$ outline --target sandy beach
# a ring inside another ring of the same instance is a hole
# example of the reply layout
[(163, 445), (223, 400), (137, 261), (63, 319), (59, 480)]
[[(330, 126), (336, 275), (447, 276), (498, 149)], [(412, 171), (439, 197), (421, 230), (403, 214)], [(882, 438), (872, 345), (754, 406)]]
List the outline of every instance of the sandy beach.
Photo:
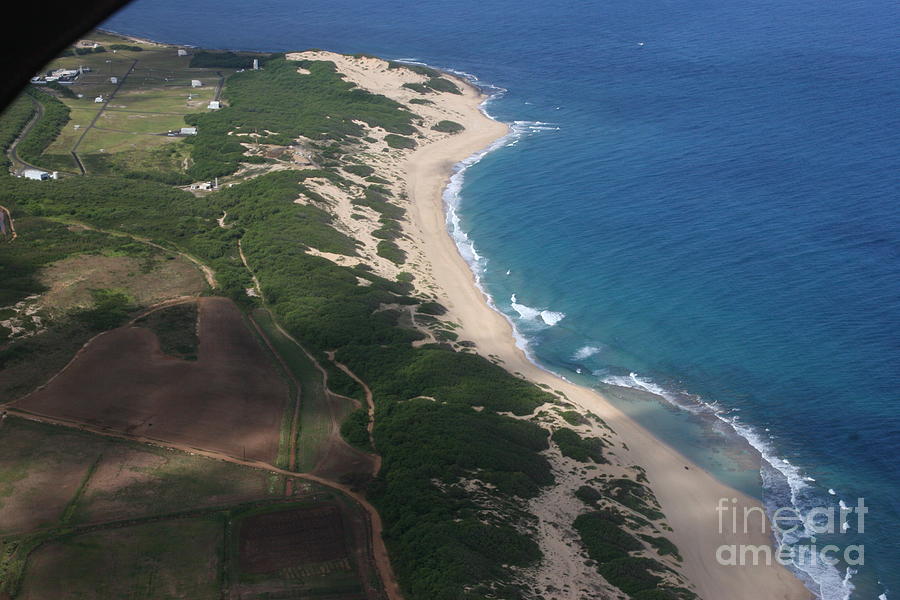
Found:
[[(718, 563), (716, 551), (723, 545), (771, 545), (771, 535), (760, 531), (759, 509), (748, 533), (735, 533), (728, 518), (721, 533), (716, 505), (725, 498), (729, 507), (761, 509), (760, 502), (725, 485), (633, 421), (595, 391), (570, 383), (534, 365), (516, 344), (511, 323), (490, 306), (448, 231), (442, 195), (455, 165), (510, 133), (507, 126), (486, 116), (479, 108), (487, 97), (464, 80), (446, 75), (460, 87), (462, 94), (432, 94), (426, 103), (415, 102), (415, 112), (422, 117), (416, 150), (389, 149), (384, 142), (385, 131), (373, 127), (366, 131), (372, 141), (360, 157), (391, 181), (394, 191), (405, 195), (409, 221), (403, 224), (405, 239), (397, 240), (409, 257), (402, 268), (376, 255), (372, 231), (377, 215), (368, 221), (351, 218), (355, 209), (347, 195), (323, 182), (314, 189), (329, 201), (338, 226), (363, 243), (361, 255), (376, 272), (393, 279), (401, 270), (413, 273), (418, 293), (434, 298), (448, 309), (447, 319), (462, 326), (456, 330), (460, 339), (474, 342), (479, 353), (500, 363), (508, 370), (564, 394), (571, 403), (602, 418), (615, 431), (620, 447), (614, 451), (622, 467), (642, 466), (673, 531), (668, 534), (685, 559), (679, 570), (704, 600), (805, 600), (813, 597), (803, 584), (783, 566), (727, 566)], [(403, 84), (423, 82), (425, 77), (406, 69), (390, 68), (385, 61), (371, 57), (355, 57), (320, 51), (288, 54), (289, 59), (329, 60), (335, 63), (339, 72), (360, 87), (406, 104), (421, 96)], [(562, 581), (591, 574), (571, 570), (580, 560), (564, 547), (570, 546), (563, 533), (547, 543), (569, 557), (549, 566), (551, 579)], [(464, 132), (449, 135), (431, 130), (431, 126), (445, 118), (464, 125)], [(348, 264), (349, 257), (317, 253), (340, 264)], [(573, 504), (571, 519), (582, 509)]]
[(462, 328), (461, 337), (475, 342), (480, 354), (500, 356), (508, 370), (520, 373), (534, 382), (546, 384), (565, 393), (570, 400), (605, 419), (627, 445), (633, 462), (644, 467), (650, 482), (674, 530), (673, 537), (685, 558), (685, 573), (703, 598), (710, 600), (806, 599), (813, 596), (788, 570), (780, 566), (721, 566), (716, 559), (716, 550), (723, 544), (770, 544), (770, 538), (754, 527), (755, 533), (747, 535), (719, 535), (717, 506), (720, 498), (736, 498), (738, 507), (759, 507), (757, 501), (721, 483), (618, 410), (596, 392), (566, 381), (535, 366), (516, 345), (511, 325), (504, 317), (489, 306), (484, 295), (476, 286), (473, 274), (448, 233), (442, 198), (453, 165), (507, 134), (507, 126), (486, 117), (478, 108), (483, 99), (471, 86), (466, 86), (465, 101), (467, 130), (461, 135), (423, 147), (412, 155), (406, 164), (408, 187), (411, 199), (411, 216), (421, 233), (421, 244), (439, 290), (438, 294)]

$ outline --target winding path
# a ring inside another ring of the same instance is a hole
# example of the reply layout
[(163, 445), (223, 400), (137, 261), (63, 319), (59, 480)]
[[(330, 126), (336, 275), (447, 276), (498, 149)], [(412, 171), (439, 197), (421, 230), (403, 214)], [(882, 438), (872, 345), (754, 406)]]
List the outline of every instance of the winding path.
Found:
[(11, 215), (11, 211), (7, 207), (0, 205), (0, 212), (4, 213), (1, 223), (7, 225), (11, 236), (10, 241), (17, 239), (17, 234), (15, 230), (14, 221)]
[(29, 98), (35, 109), (35, 111), (31, 118), (7, 150), (7, 154), (11, 163), (10, 168), (11, 172), (15, 173), (25, 168), (31, 168), (40, 170), (44, 170), (21, 159), (18, 155), (17, 148), (44, 113), (44, 108), (42, 104), (29, 96)]
[(309, 481), (340, 492), (353, 499), (367, 514), (371, 529), (371, 540), (374, 560), (389, 600), (403, 600), (382, 536), (383, 524), (379, 514), (363, 495), (347, 486), (309, 473), (297, 473), (283, 469), (262, 461), (233, 456), (224, 453), (171, 442), (153, 437), (129, 434), (82, 422), (39, 414), (19, 409), (8, 408), (3, 411), (3, 415), (13, 416), (31, 421), (64, 427), (107, 437), (162, 447), (278, 474), (285, 477)]

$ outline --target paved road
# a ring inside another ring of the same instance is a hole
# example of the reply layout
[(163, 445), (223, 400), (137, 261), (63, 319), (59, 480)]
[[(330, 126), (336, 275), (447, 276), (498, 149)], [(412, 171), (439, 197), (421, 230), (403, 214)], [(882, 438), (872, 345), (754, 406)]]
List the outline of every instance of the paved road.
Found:
[(29, 96), (29, 97), (35, 108), (35, 112), (31, 119), (22, 130), (19, 135), (10, 146), (7, 153), (11, 163), (11, 172), (18, 173), (25, 168), (32, 168), (42, 170), (41, 168), (26, 162), (19, 157), (17, 152), (17, 148), (19, 144), (27, 135), (36, 123), (44, 114), (44, 108), (42, 104)]

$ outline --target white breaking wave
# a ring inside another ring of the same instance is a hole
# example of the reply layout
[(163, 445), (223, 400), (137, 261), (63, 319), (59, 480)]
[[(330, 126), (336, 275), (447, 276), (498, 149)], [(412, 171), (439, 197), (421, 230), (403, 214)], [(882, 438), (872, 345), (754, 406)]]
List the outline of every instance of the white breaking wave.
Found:
[(521, 304), (517, 302), (516, 294), (512, 294), (510, 301), (512, 307), (519, 315), (522, 319), (533, 322), (542, 323), (548, 326), (554, 326), (566, 316), (564, 313), (553, 311), (546, 309), (538, 309)]
[[(488, 305), (507, 319), (511, 324), (516, 345), (525, 353), (528, 359), (538, 367), (543, 368), (534, 358), (526, 339), (517, 328), (515, 322), (497, 307), (492, 297), (484, 289), (481, 278), (486, 266), (486, 260), (478, 254), (474, 244), (461, 226), (457, 210), (461, 200), (460, 191), (462, 187), (466, 170), (491, 152), (503, 147), (513, 145), (526, 135), (543, 132), (550, 124), (525, 121), (517, 121), (510, 125), (510, 132), (483, 150), (475, 153), (455, 165), (449, 182), (442, 194), (448, 231), (453, 238), (461, 255), (469, 265), (473, 273), (476, 285), (483, 294)], [(494, 118), (487, 110), (490, 103), (505, 94), (505, 89), (480, 82), (474, 75), (450, 69), (444, 70), (462, 76), (488, 94), (488, 98), (483, 102), (480, 108), (483, 113), (490, 118)], [(553, 319), (555, 315), (549, 313), (548, 318)], [(532, 124), (536, 129), (531, 129)]]
[(576, 361), (583, 360), (600, 353), (601, 349), (599, 347), (587, 345), (580, 348), (573, 354), (572, 359)]

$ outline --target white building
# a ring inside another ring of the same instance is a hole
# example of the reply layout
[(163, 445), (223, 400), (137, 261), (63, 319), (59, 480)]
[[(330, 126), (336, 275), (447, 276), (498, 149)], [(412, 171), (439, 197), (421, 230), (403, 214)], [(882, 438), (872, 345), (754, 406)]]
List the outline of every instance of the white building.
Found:
[(220, 103), (219, 101), (210, 101), (208, 105), (208, 109), (213, 110), (218, 110), (221, 108)]
[(199, 80), (193, 80), (191, 81), (191, 85), (193, 88), (197, 88), (202, 87), (203, 83)]
[(110, 83), (115, 84), (119, 83), (118, 82), (118, 78), (114, 76), (112, 77), (110, 77)]
[(183, 135), (196, 135), (197, 133), (197, 128), (195, 127), (184, 127), (180, 129), (180, 134)]
[(46, 180), (51, 179), (50, 173), (36, 169), (24, 169), (21, 175), (25, 178), (33, 180)]
[(257, 59), (253, 59), (253, 70), (258, 70), (259, 68), (259, 60)]
[(102, 95), (99, 95), (101, 96), (97, 96), (94, 100), (94, 103), (102, 103), (105, 101)]
[(187, 51), (184, 49), (178, 49), (177, 51), (177, 55), (180, 56), (187, 56)]

